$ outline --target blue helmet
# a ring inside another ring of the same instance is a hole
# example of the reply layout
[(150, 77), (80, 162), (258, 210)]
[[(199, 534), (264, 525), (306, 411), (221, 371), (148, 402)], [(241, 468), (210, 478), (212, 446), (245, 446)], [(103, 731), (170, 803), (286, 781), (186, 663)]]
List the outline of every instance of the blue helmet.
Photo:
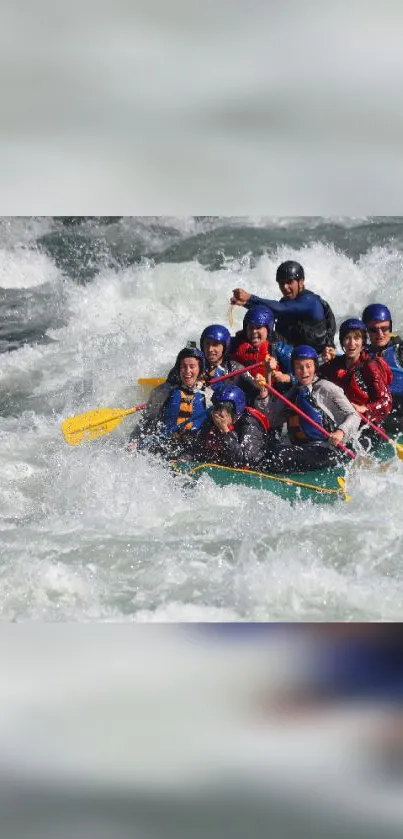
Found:
[(248, 325), (253, 325), (259, 327), (266, 326), (268, 333), (270, 336), (274, 327), (275, 318), (271, 309), (265, 306), (257, 305), (248, 310), (243, 320), (243, 331), (245, 332)]
[(354, 317), (346, 319), (340, 326), (339, 331), (339, 340), (341, 345), (344, 339), (348, 332), (353, 330), (357, 330), (361, 331), (364, 343), (365, 343), (367, 335), (366, 330), (366, 326), (364, 322), (358, 318)]
[(231, 335), (229, 331), (225, 326), (218, 324), (211, 324), (204, 329), (201, 335), (200, 340), (200, 346), (203, 351), (203, 343), (205, 339), (210, 339), (222, 343), (224, 347), (224, 353), (228, 353), (231, 341)]
[(225, 402), (230, 402), (234, 407), (236, 418), (237, 419), (241, 416), (246, 406), (246, 397), (244, 391), (238, 387), (233, 385), (219, 384), (214, 390), (212, 401), (213, 406), (217, 406), (217, 404)]
[(306, 359), (313, 359), (315, 362), (317, 368), (319, 360), (316, 350), (312, 347), (308, 345), (299, 345), (293, 349), (291, 356), (291, 362), (293, 366), (295, 360)]
[(180, 361), (185, 358), (195, 358), (199, 361), (200, 367), (200, 373), (205, 372), (205, 360), (204, 355), (201, 350), (196, 347), (184, 347), (178, 354), (174, 366), (174, 370), (179, 371)]
[(390, 311), (385, 305), (381, 304), (369, 304), (364, 310), (362, 314), (362, 319), (367, 326), (371, 321), (375, 322), (390, 321), (390, 327), (392, 330), (392, 319)]

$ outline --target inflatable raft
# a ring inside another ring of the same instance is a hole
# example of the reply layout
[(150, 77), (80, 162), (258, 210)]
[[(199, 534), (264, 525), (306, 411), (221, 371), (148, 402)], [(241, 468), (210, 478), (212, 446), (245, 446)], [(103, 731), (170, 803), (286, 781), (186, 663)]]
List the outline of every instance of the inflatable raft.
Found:
[(181, 461), (173, 461), (171, 465), (175, 472), (185, 476), (194, 481), (204, 476), (211, 478), (214, 482), (221, 486), (236, 484), (259, 490), (267, 490), (286, 500), (293, 502), (309, 500), (313, 503), (334, 503), (338, 501), (348, 501), (349, 497), (346, 491), (345, 472), (343, 468), (337, 469), (313, 471), (305, 473), (291, 473), (275, 475), (255, 470), (234, 468), (210, 463), (200, 463)]

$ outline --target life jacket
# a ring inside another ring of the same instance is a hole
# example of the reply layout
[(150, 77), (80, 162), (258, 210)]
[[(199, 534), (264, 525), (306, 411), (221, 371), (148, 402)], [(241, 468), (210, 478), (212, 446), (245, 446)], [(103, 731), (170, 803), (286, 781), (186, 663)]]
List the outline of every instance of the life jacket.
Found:
[(208, 384), (213, 390), (221, 384), (220, 381), (216, 386), (214, 383), (214, 379), (219, 378), (229, 373), (233, 372), (235, 373), (234, 366), (230, 360), (223, 362), (215, 367), (207, 368), (205, 376), (205, 380)]
[[(334, 315), (328, 303), (318, 295), (314, 295), (319, 298), (324, 311), (324, 318), (317, 321), (298, 319), (293, 318), (288, 315), (281, 316), (277, 319), (276, 330), (286, 341), (294, 346), (303, 345), (307, 345), (311, 346), (320, 354), (325, 346), (334, 345), (334, 338), (336, 330), (336, 323)], [(307, 290), (300, 293), (302, 296)]]
[(261, 411), (252, 407), (247, 407), (246, 410), (247, 412), (261, 423), (263, 427), (266, 432), (269, 430), (270, 426), (269, 420), (267, 416)]
[(398, 337), (392, 337), (386, 348), (378, 356), (373, 356), (385, 361), (390, 366), (400, 367), (402, 370), (402, 375), (398, 374), (393, 374), (392, 382), (389, 384), (389, 388), (392, 394), (403, 394), (403, 368), (397, 354), (397, 347), (400, 345), (401, 341)]
[(170, 434), (176, 431), (194, 431), (200, 428), (207, 415), (205, 395), (201, 390), (191, 391), (186, 388), (177, 387), (173, 389), (165, 403), (161, 415), (161, 420), (164, 433)]
[(342, 388), (349, 401), (358, 404), (365, 404), (370, 401), (368, 384), (365, 380), (363, 373), (366, 361), (377, 362), (381, 373), (387, 385), (390, 386), (392, 379), (392, 373), (387, 363), (382, 357), (374, 355), (369, 355), (365, 349), (354, 366), (348, 369), (346, 365), (346, 356), (337, 357), (323, 366), (321, 374), (324, 378), (328, 378)]
[(374, 356), (373, 358), (363, 358), (360, 362), (349, 369), (345, 367), (339, 367), (334, 380), (343, 390), (349, 401), (355, 404), (362, 405), (367, 404), (370, 400), (369, 388), (363, 374), (364, 366), (366, 361), (377, 361), (386, 383), (389, 387), (392, 379), (392, 374), (388, 365), (381, 357)]
[(214, 384), (214, 379), (221, 377), (225, 375), (229, 372), (231, 372), (230, 368), (228, 363), (226, 364), (220, 364), (214, 367), (208, 368), (206, 370), (205, 378), (206, 380), (212, 388), (219, 386)]
[[(313, 420), (324, 428), (329, 431), (335, 430), (336, 426), (318, 405), (312, 392), (305, 386), (300, 386), (294, 399), (295, 405), (299, 408)], [(314, 441), (324, 441), (324, 435), (310, 423), (297, 413), (291, 412), (287, 418), (287, 429), (291, 442), (295, 444), (302, 444)]]
[(240, 344), (235, 345), (234, 350), (231, 355), (232, 359), (240, 363), (244, 368), (261, 361), (262, 363), (261, 367), (254, 369), (253, 373), (254, 377), (258, 374), (265, 376), (265, 369), (264, 362), (267, 355), (271, 353), (271, 347), (269, 341), (263, 341), (256, 351), (251, 344), (247, 340), (243, 340)]

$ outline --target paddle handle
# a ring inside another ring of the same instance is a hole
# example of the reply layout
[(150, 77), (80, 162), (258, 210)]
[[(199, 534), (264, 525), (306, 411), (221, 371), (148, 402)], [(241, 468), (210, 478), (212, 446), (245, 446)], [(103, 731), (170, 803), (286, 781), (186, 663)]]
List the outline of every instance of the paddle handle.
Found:
[[(267, 389), (275, 396), (284, 402), (289, 407), (300, 415), (317, 429), (325, 436), (328, 438), (332, 435), (324, 427), (319, 424), (283, 395), (276, 390), (267, 382), (265, 382)], [(337, 446), (353, 459), (357, 458), (356, 457), (355, 453), (342, 443), (338, 441)]]
[(383, 438), (391, 444), (395, 446), (395, 441), (390, 438), (382, 428), (377, 425), (367, 418), (365, 414), (359, 414), (363, 422), (369, 426), (377, 432)]
[(125, 414), (125, 415), (129, 415), (141, 410), (142, 410), (147, 406), (147, 402), (144, 402), (132, 408), (128, 409), (126, 409)]
[(249, 373), (250, 371), (262, 366), (262, 362), (261, 361), (251, 365), (247, 367), (244, 367), (224, 375), (216, 378), (212, 378), (207, 380), (207, 384), (211, 386), (214, 385), (231, 377), (241, 375), (245, 373)]

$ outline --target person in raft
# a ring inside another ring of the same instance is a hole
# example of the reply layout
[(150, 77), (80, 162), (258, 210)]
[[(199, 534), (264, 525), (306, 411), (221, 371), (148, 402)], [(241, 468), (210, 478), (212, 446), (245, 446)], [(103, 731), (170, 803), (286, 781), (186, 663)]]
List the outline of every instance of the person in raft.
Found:
[(388, 434), (393, 435), (403, 432), (403, 340), (400, 336), (392, 334), (392, 320), (391, 313), (387, 306), (375, 303), (367, 306), (362, 313), (362, 319), (366, 326), (369, 338), (368, 354), (384, 359), (392, 369), (393, 377), (390, 387), (393, 403), (391, 412), (385, 420), (384, 427)]
[[(246, 366), (229, 357), (229, 353), (232, 339), (229, 330), (224, 326), (220, 324), (211, 324), (204, 329), (200, 338), (200, 347), (204, 355), (206, 366), (206, 379), (213, 390), (221, 384), (214, 385), (214, 379), (239, 370)], [(245, 392), (247, 404), (253, 406), (256, 398), (259, 397), (259, 389), (254, 380), (255, 370), (250, 373), (242, 373), (238, 376), (233, 376), (229, 381), (234, 385), (241, 388)]]
[(272, 310), (260, 305), (252, 308), (246, 313), (243, 322), (243, 328), (232, 339), (230, 347), (230, 358), (242, 366), (247, 366), (262, 361), (261, 367), (255, 369), (254, 375), (265, 375), (267, 371), (265, 365), (268, 363), (270, 369), (271, 383), (280, 390), (287, 389), (291, 384), (296, 382), (293, 376), (291, 362), (292, 347), (287, 343), (280, 341), (273, 341), (274, 324), (275, 320)]
[(191, 447), (192, 438), (202, 425), (207, 416), (207, 411), (211, 404), (212, 389), (207, 388), (204, 377), (205, 369), (205, 361), (203, 353), (197, 347), (186, 347), (179, 352), (173, 370), (175, 375), (171, 378), (180, 383), (165, 382), (152, 391), (141, 419), (129, 438), (128, 449), (144, 450), (170, 458), (176, 458), (186, 453), (188, 447)]
[(281, 301), (261, 298), (248, 292), (241, 288), (234, 288), (231, 299), (231, 305), (244, 306), (249, 309), (257, 305), (262, 305), (271, 309), (276, 318), (276, 333), (293, 346), (302, 345), (310, 345), (320, 354), (327, 347), (334, 349), (334, 338), (336, 330), (336, 322), (332, 311), (328, 303), (318, 295), (305, 288), (305, 273), (301, 264), (292, 260), (285, 261), (277, 268), (276, 279), (282, 293)]
[(392, 397), (389, 387), (392, 380), (392, 374), (388, 365), (382, 358), (372, 357), (367, 353), (365, 348), (367, 337), (366, 328), (364, 322), (357, 318), (349, 318), (342, 323), (339, 330), (339, 340), (344, 353), (319, 368), (319, 376), (340, 386), (351, 403), (362, 416), (363, 422), (366, 418), (379, 425), (392, 410)]
[(269, 439), (265, 462), (265, 468), (278, 471), (304, 471), (335, 466), (343, 462), (342, 451), (336, 447), (339, 442), (346, 444), (359, 433), (360, 417), (339, 386), (318, 377), (319, 361), (317, 351), (309, 345), (302, 345), (294, 348), (292, 355), (293, 371), (299, 383), (286, 392), (287, 398), (303, 411), (310, 418), (320, 425), (332, 435), (327, 439), (319, 430), (276, 397), (270, 397), (262, 384), (259, 407), (268, 417), (271, 429), (281, 428), (286, 423), (290, 443), (283, 444)]
[(255, 468), (259, 466), (265, 456), (266, 448), (266, 439), (269, 422), (265, 413), (260, 410), (246, 405), (246, 399), (244, 391), (238, 387), (228, 383), (221, 383), (214, 388), (212, 398), (212, 406), (207, 418), (192, 440), (192, 456), (199, 461), (240, 468), (244, 467)]

